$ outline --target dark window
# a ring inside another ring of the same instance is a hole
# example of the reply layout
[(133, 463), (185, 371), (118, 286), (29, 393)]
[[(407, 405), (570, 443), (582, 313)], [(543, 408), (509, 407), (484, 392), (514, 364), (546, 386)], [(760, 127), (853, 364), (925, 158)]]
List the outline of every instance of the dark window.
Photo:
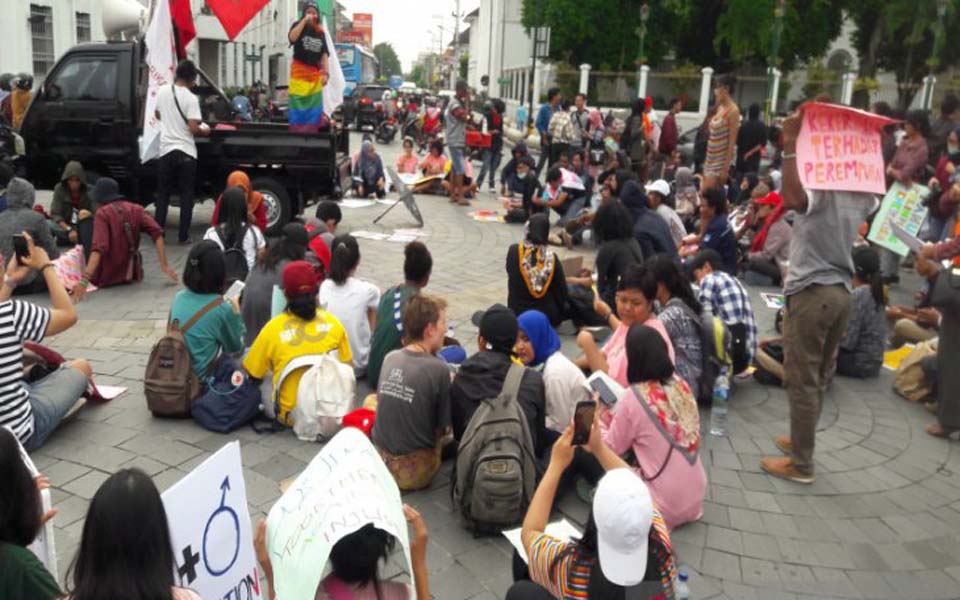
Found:
[(117, 60), (98, 57), (84, 56), (78, 56), (67, 61), (45, 85), (45, 94), (47, 99), (65, 101), (107, 101), (116, 99), (117, 73)]
[(90, 14), (88, 13), (78, 12), (75, 14), (76, 18), (76, 33), (77, 43), (89, 42), (91, 39), (91, 27)]

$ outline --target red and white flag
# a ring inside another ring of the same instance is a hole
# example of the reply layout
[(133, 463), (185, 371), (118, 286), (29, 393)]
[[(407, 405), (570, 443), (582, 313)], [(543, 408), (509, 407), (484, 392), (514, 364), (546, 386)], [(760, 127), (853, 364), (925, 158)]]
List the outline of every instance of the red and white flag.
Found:
[(159, 155), (160, 132), (160, 121), (155, 117), (157, 92), (165, 85), (171, 85), (174, 80), (175, 66), (176, 62), (174, 46), (173, 25), (168, 0), (158, 0), (144, 39), (147, 47), (148, 87), (145, 103), (143, 131), (140, 143), (140, 157), (142, 164)]
[(207, 5), (217, 17), (224, 29), (228, 37), (232, 41), (252, 18), (269, 3), (269, 0), (206, 0)]

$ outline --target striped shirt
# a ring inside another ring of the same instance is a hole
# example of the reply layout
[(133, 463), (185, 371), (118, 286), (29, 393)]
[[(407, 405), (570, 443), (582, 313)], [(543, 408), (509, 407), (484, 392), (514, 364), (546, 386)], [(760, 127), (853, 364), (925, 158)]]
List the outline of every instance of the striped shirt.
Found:
[(33, 434), (34, 420), (28, 393), (22, 384), (23, 370), (22, 364), (23, 342), (28, 341), (38, 342), (42, 340), (46, 332), (51, 316), (50, 311), (28, 302), (13, 300), (0, 303), (0, 425), (10, 428), (22, 442), (26, 442)]
[[(573, 553), (569, 553), (559, 560), (554, 570), (553, 565), (555, 560), (571, 542), (558, 539), (546, 534), (540, 534), (534, 541), (530, 550), (529, 573), (532, 581), (548, 590), (555, 599), (562, 600), (575, 600), (588, 598), (590, 574), (596, 558), (582, 558)], [(655, 566), (664, 592), (656, 596), (654, 600), (663, 600), (674, 597), (677, 571), (668, 529), (660, 513), (655, 509), (651, 528), (648, 560)]]

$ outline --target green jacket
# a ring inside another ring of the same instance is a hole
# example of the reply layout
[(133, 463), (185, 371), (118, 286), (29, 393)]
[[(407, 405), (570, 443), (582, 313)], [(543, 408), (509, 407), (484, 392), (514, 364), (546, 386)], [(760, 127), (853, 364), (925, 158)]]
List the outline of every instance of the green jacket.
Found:
[(81, 181), (80, 200), (76, 210), (85, 210), (93, 212), (93, 206), (85, 180), (85, 173), (81, 164), (76, 161), (69, 161), (66, 166), (60, 181), (54, 189), (50, 212), (53, 221), (57, 223), (64, 222), (70, 225), (74, 224), (73, 212), (74, 208), (71, 200), (71, 196), (67, 181), (70, 177), (78, 177)]

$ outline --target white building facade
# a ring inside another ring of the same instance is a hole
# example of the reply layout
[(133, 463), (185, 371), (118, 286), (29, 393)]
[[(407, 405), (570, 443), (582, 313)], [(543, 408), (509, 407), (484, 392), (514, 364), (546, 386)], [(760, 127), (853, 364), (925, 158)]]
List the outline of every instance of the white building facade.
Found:
[[(532, 40), (521, 23), (521, 0), (481, 0), (479, 9), (468, 16), (467, 20), (470, 25), (470, 37), (468, 71), (468, 84), (475, 89), (481, 89), (481, 78), (485, 75), (489, 77), (489, 92), (490, 97), (521, 98), (529, 86), (532, 51)], [(501, 84), (500, 79), (510, 82)]]
[(0, 73), (31, 73), (38, 85), (58, 58), (77, 43), (103, 41), (105, 37), (101, 23), (102, 0), (0, 0), (0, 40), (4, 40), (0, 52)]

